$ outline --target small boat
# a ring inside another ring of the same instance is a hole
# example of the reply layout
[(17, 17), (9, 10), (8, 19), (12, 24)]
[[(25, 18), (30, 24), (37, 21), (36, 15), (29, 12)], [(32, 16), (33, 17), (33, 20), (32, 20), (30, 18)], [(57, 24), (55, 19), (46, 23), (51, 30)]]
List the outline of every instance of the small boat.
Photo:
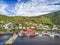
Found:
[(23, 34), (19, 33), (18, 32), (18, 36), (23, 36)]
[(60, 34), (56, 33), (52, 33), (51, 35), (50, 33), (50, 37), (60, 37)]

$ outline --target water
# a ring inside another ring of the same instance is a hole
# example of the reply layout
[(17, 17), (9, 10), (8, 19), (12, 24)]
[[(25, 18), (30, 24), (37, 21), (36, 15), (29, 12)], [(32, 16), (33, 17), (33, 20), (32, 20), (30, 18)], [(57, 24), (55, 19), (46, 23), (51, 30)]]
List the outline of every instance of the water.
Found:
[(35, 37), (31, 38), (27, 37), (18, 37), (14, 43), (12, 44), (15, 45), (60, 45), (60, 38), (56, 38), (54, 39), (50, 37)]
[(0, 45), (5, 45), (5, 42), (13, 35), (0, 35)]
[[(60, 38), (59, 37), (57, 38), (45, 37), (40, 37), (36, 36), (38, 37), (18, 37), (13, 44), (14, 45), (60, 45)], [(0, 45), (5, 45), (5, 42), (13, 35), (0, 35)]]

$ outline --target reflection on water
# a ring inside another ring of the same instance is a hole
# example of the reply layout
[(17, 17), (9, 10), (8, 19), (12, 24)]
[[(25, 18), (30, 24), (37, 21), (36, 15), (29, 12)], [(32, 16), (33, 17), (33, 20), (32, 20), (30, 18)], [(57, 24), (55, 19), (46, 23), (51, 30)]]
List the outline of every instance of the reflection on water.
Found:
[(0, 45), (5, 45), (5, 42), (13, 35), (0, 35)]
[(60, 38), (55, 38), (55, 39), (48, 37), (30, 37), (32, 38), (28, 37), (25, 37), (21, 38), (23, 37), (18, 37), (14, 43), (12, 44), (15, 45), (60, 45)]
[[(54, 38), (54, 39), (50, 37), (41, 37), (35, 36), (37, 37), (18, 37), (14, 43), (12, 44), (15, 45), (60, 45), (60, 38)], [(0, 45), (5, 45), (5, 42), (13, 35), (0, 35)]]

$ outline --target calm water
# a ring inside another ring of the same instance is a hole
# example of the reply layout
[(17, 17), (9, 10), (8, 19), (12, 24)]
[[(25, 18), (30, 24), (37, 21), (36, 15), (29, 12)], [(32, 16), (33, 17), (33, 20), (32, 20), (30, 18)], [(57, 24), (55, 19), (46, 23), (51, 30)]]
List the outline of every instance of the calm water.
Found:
[(14, 43), (12, 44), (15, 45), (60, 45), (60, 38), (56, 38), (54, 39), (50, 37), (36, 37), (32, 38), (26, 37), (18, 37)]
[(5, 42), (13, 35), (0, 35), (0, 45), (5, 45)]
[[(60, 45), (60, 38), (56, 38), (54, 39), (50, 37), (31, 37), (33, 38), (25, 37), (18, 37), (14, 43), (12, 44), (15, 45)], [(5, 42), (13, 35), (0, 35), (0, 45), (5, 45)]]

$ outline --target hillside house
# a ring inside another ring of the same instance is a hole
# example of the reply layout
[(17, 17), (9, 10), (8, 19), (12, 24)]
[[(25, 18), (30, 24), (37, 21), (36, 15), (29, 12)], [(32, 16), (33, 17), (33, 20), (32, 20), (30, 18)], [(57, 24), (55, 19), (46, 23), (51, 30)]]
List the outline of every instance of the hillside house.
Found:
[(7, 23), (3, 25), (3, 28), (9, 30), (15, 29), (14, 28), (14, 24), (12, 23)]
[(57, 30), (59, 28), (55, 25), (53, 25), (52, 30)]
[(4, 23), (1, 21), (0, 24), (1, 28), (2, 27)]
[(44, 25), (40, 24), (38, 24), (37, 27), (37, 29), (45, 29)]
[(4, 26), (3, 25), (3, 23), (0, 23), (0, 27)]
[(18, 29), (18, 30), (22, 27), (18, 24), (14, 24), (14, 29)]
[(23, 29), (23, 28), (22, 24), (19, 24), (19, 29)]

